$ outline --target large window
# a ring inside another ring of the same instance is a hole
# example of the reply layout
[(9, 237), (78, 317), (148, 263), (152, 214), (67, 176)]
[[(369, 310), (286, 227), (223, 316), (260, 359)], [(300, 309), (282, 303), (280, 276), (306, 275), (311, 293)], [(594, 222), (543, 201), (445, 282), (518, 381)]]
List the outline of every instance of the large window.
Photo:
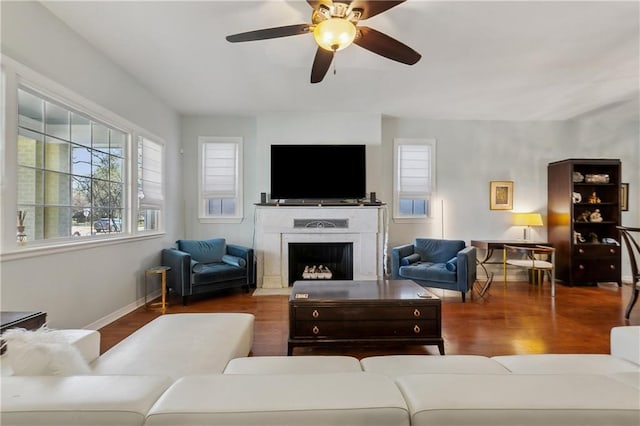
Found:
[(425, 218), (431, 216), (432, 198), (435, 188), (435, 141), (427, 139), (394, 139), (394, 218), (399, 220), (406, 219)]
[(28, 240), (42, 240), (103, 234), (120, 233), (127, 230), (126, 212), (126, 170), (128, 146), (130, 135), (125, 132), (24, 88), (18, 88), (17, 182), (17, 210), (25, 213), (25, 230)]
[(199, 137), (199, 174), (200, 220), (218, 222), (236, 222), (242, 220), (243, 212), (242, 181), (242, 138), (218, 137)]

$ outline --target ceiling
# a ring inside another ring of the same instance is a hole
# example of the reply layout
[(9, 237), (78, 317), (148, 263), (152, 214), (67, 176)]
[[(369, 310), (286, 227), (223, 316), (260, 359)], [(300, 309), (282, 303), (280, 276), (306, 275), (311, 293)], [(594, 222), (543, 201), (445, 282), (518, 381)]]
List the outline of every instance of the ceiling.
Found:
[(602, 1), (463, 2), (410, 0), (362, 23), (400, 40), (422, 54), (422, 58), (414, 67), (396, 63), (354, 45), (336, 54), (334, 61), (336, 73), (331, 70), (320, 84), (310, 84), (310, 71), (316, 48), (311, 34), (234, 44), (226, 41), (225, 35), (265, 28), (310, 22), (312, 8), (303, 0), (237, 1), (49, 1), (41, 2), (55, 15), (181, 114), (251, 115), (269, 112), (318, 112), (372, 113), (394, 116), (461, 120), (562, 120), (629, 99), (639, 99), (639, 3)]

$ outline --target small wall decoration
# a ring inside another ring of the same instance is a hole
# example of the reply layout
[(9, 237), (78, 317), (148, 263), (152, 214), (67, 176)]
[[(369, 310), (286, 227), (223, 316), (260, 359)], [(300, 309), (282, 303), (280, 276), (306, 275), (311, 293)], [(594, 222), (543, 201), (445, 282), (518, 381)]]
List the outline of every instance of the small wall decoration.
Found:
[(629, 183), (621, 183), (621, 189), (620, 198), (621, 210), (623, 211), (627, 211), (629, 210), (628, 206), (629, 188)]
[(513, 191), (514, 185), (513, 181), (490, 181), (490, 210), (513, 210)]

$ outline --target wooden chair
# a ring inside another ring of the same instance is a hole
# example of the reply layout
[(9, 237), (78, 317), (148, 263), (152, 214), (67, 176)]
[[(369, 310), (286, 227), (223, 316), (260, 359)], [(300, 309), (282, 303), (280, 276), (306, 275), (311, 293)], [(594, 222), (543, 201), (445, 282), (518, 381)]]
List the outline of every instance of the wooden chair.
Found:
[(622, 226), (615, 227), (620, 231), (621, 236), (625, 243), (628, 252), (632, 275), (632, 285), (633, 287), (630, 299), (626, 308), (625, 315), (625, 319), (629, 319), (631, 311), (637, 300), (640, 292), (640, 273), (638, 267), (640, 260), (640, 246), (636, 240), (633, 237), (631, 233), (635, 232), (640, 233), (640, 228), (634, 228)]
[[(532, 275), (537, 276), (540, 271), (544, 274), (545, 272), (549, 274), (549, 278), (551, 287), (551, 297), (555, 297), (555, 248), (546, 246), (527, 247), (510, 245), (504, 245), (503, 259), (504, 280), (506, 284), (506, 269), (508, 264), (509, 265), (532, 270)], [(508, 253), (514, 253), (522, 255), (521, 258), (510, 258)]]

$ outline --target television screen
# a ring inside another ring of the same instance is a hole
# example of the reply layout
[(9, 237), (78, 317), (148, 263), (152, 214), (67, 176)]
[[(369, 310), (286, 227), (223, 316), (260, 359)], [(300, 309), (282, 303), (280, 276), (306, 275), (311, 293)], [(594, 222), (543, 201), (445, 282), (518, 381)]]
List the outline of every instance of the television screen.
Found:
[(364, 198), (366, 193), (366, 160), (365, 145), (271, 145), (271, 199), (304, 199), (320, 200), (357, 199)]

